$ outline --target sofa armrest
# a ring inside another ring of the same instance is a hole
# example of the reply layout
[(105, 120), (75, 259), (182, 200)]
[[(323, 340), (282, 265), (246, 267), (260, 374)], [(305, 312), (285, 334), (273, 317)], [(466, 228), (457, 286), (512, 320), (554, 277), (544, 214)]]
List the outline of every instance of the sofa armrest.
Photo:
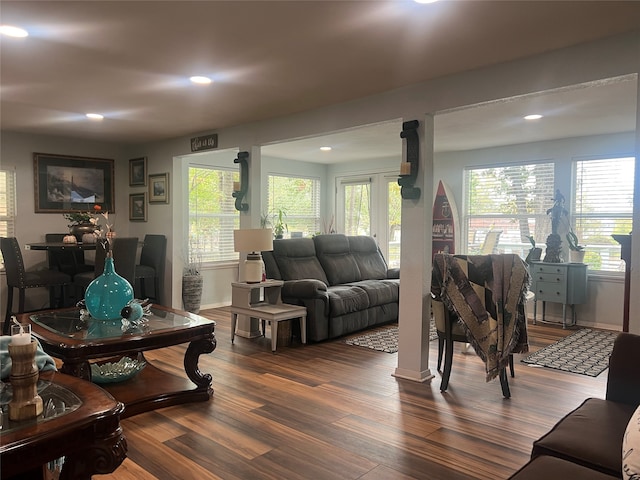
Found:
[(327, 289), (327, 285), (322, 281), (314, 279), (304, 279), (302, 280), (293, 280), (285, 282), (282, 288), (282, 296), (285, 297), (303, 298), (307, 299), (322, 298), (320, 299), (328, 298)]
[(607, 386), (606, 399), (612, 401), (634, 405), (640, 405), (640, 335), (628, 333), (620, 333), (615, 341), (609, 363), (609, 372), (607, 382)]
[(399, 279), (400, 277), (400, 268), (396, 267), (397, 268), (391, 268), (387, 270), (387, 278), (390, 279)]

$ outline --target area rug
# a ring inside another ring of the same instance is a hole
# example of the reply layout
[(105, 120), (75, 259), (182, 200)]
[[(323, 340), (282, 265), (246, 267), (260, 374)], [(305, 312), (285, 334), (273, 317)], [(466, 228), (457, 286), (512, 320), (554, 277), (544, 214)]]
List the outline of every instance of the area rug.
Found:
[(523, 358), (521, 362), (534, 366), (540, 366), (595, 377), (608, 368), (609, 358), (618, 332), (582, 329), (557, 342), (541, 349)]
[[(354, 345), (388, 353), (396, 353), (398, 350), (398, 324), (393, 324), (354, 337), (346, 338), (345, 343), (349, 345)], [(437, 333), (433, 321), (430, 328), (430, 341), (437, 339)]]

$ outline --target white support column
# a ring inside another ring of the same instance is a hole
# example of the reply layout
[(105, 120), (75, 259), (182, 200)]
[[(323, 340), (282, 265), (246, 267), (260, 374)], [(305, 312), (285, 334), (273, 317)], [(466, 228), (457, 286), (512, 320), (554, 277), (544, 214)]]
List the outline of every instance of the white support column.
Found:
[[(249, 186), (247, 196), (245, 200), (249, 205), (249, 211), (240, 213), (240, 229), (259, 228), (260, 224), (261, 202), (261, 179), (262, 175), (261, 160), (261, 150), (259, 146), (254, 146), (240, 149), (250, 153), (248, 162), (249, 168)], [(242, 337), (249, 338), (253, 338), (261, 336), (260, 323), (258, 319), (238, 314), (236, 335)], [(242, 282), (245, 280), (244, 263), (246, 257), (246, 253), (240, 255), (239, 264), (239, 275), (238, 281)]]
[[(421, 382), (434, 378), (428, 366), (429, 352), (431, 258), (432, 246), (431, 236), (433, 189), (433, 151), (434, 123), (432, 114), (420, 120), (420, 126), (418, 130), (420, 138), (420, 150), (418, 176), (415, 186), (422, 190), (418, 200), (402, 199), (401, 269), (400, 288), (399, 339), (398, 364), (393, 376)], [(406, 149), (403, 143), (403, 160), (406, 160)]]
[[(640, 78), (637, 78), (636, 117), (635, 171), (634, 188), (632, 244), (631, 247), (630, 283), (629, 327), (629, 332), (637, 334), (640, 334), (640, 301), (637, 300), (640, 298)], [(638, 35), (638, 41), (640, 45), (640, 35)], [(640, 67), (640, 60), (637, 65)]]

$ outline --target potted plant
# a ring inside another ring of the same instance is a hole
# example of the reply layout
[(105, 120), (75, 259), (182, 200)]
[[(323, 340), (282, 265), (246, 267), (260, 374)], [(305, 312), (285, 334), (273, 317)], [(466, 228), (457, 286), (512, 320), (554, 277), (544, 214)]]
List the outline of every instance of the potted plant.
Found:
[(81, 242), (84, 234), (92, 234), (97, 230), (99, 230), (98, 221), (96, 214), (101, 212), (101, 206), (96, 204), (93, 208), (94, 212), (88, 211), (80, 211), (67, 213), (63, 214), (63, 217), (70, 222), (68, 225), (71, 234), (75, 235), (78, 242)]
[(285, 231), (288, 231), (288, 225), (285, 223), (284, 218), (286, 216), (286, 212), (282, 209), (278, 209), (277, 215), (275, 215), (273, 225), (274, 237), (277, 239), (282, 239)]
[(584, 263), (585, 251), (585, 246), (579, 244), (579, 241), (577, 236), (573, 230), (570, 230), (566, 236), (567, 241), (570, 251), (570, 263)]

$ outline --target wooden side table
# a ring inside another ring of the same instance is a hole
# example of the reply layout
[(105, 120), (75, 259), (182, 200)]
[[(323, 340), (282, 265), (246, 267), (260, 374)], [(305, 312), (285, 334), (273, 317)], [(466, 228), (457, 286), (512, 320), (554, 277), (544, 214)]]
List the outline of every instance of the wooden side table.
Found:
[(259, 283), (232, 282), (231, 328), (231, 342), (234, 342), (238, 314), (240, 314), (270, 322), (271, 328), (271, 340), (272, 352), (276, 352), (278, 322), (295, 318), (299, 318), (302, 344), (306, 344), (306, 307), (282, 303), (281, 296), (281, 288), (284, 282), (279, 280), (266, 280)]

